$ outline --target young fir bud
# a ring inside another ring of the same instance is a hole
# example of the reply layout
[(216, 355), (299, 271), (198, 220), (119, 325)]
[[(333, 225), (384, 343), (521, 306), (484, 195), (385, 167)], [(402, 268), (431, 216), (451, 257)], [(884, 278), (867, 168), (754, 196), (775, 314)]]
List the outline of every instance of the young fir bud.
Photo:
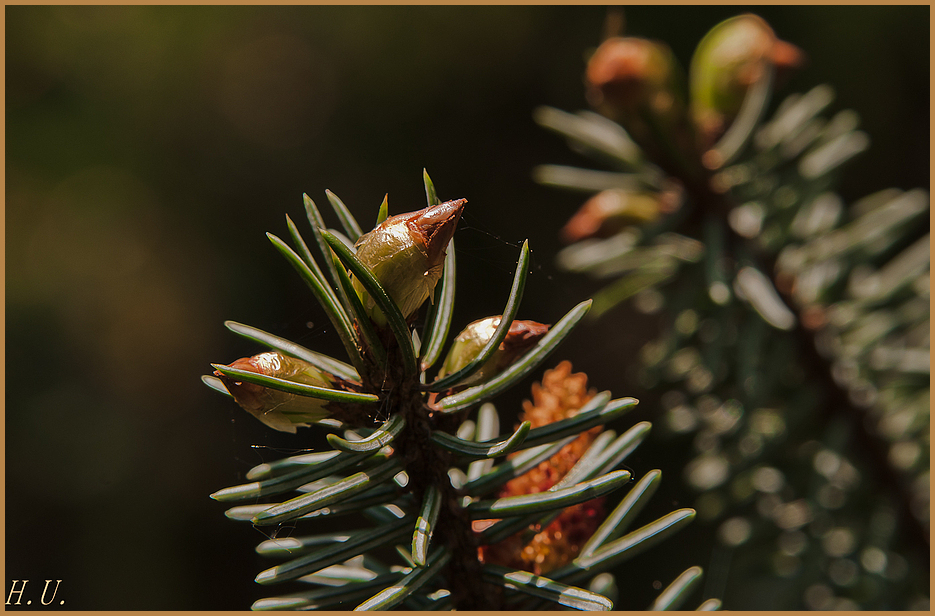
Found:
[[(239, 405), (266, 425), (276, 430), (295, 433), (297, 427), (306, 427), (331, 415), (326, 408), (328, 401), (284, 392), (245, 382), (237, 381), (216, 371), (215, 375), (219, 377)], [(236, 360), (229, 367), (313, 386), (333, 388), (340, 379), (322, 371), (305, 361), (290, 357), (274, 351)]]
[[(537, 343), (550, 330), (548, 325), (526, 320), (513, 320), (506, 336), (497, 349), (481, 368), (461, 385), (470, 385), (488, 380), (506, 368), (521, 355)], [(438, 379), (458, 371), (466, 366), (473, 360), (492, 337), (501, 320), (500, 315), (476, 321), (468, 325), (455, 339), (438, 374)]]
[(712, 28), (699, 43), (692, 58), (690, 69), (691, 114), (704, 148), (708, 149), (727, 128), (736, 116), (750, 87), (762, 78), (771, 63), (780, 75), (802, 64), (805, 55), (794, 45), (779, 40), (765, 20), (753, 14), (743, 14), (724, 21)]
[(679, 187), (656, 192), (646, 191), (632, 191), (624, 189), (611, 189), (600, 192), (584, 203), (560, 231), (562, 240), (568, 244), (593, 237), (606, 238), (615, 234), (627, 225), (651, 223), (663, 216), (676, 210), (681, 204), (683, 190)]
[[(453, 236), (465, 204), (465, 198), (446, 202), (414, 212), (394, 216), (387, 219), (373, 230), (361, 236), (356, 243), (357, 258), (367, 266), (397, 305), (405, 319), (414, 313), (432, 294), (436, 284), (441, 277), (448, 244)], [(386, 319), (374, 301), (356, 278), (352, 278), (352, 284), (360, 297), (365, 311), (376, 324), (382, 326), (386, 324)]]
[(684, 76), (670, 48), (663, 43), (636, 37), (614, 37), (605, 41), (592, 56), (586, 69), (587, 95), (590, 103), (603, 114), (623, 125), (633, 138), (652, 158), (683, 166), (694, 150), (693, 137), (687, 111)]

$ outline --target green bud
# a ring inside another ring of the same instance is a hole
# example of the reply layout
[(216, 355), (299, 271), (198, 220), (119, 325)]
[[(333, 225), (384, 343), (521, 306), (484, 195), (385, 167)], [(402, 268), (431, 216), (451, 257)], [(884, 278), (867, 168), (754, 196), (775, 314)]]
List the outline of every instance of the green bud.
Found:
[[(417, 211), (390, 217), (374, 229), (358, 239), (356, 246), (358, 259), (368, 267), (399, 308), (405, 319), (414, 313), (432, 294), (436, 284), (441, 277), (447, 246), (453, 236), (466, 200), (460, 199), (446, 202)], [(360, 298), (365, 311), (376, 324), (382, 326), (386, 324), (386, 320), (379, 308), (357, 279), (353, 278), (352, 283)]]
[(750, 87), (762, 78), (771, 63), (779, 73), (800, 65), (804, 56), (798, 48), (779, 39), (765, 20), (753, 14), (743, 14), (724, 21), (712, 28), (699, 43), (692, 58), (690, 69), (691, 114), (704, 149), (710, 147), (727, 128), (736, 116)]
[[(215, 375), (219, 377), (239, 405), (266, 425), (278, 431), (295, 433), (297, 427), (306, 427), (332, 415), (326, 408), (328, 401), (284, 392), (233, 379), (216, 371)], [(318, 387), (333, 388), (341, 380), (304, 361), (274, 351), (236, 360), (229, 367)]]
[[(470, 385), (488, 380), (507, 367), (522, 354), (536, 344), (550, 330), (548, 325), (526, 320), (514, 320), (506, 336), (497, 349), (479, 370), (460, 385)], [(500, 315), (476, 321), (468, 325), (455, 339), (438, 374), (438, 378), (458, 371), (465, 367), (477, 356), (493, 335), (501, 320)]]
[(561, 230), (561, 237), (567, 244), (594, 237), (610, 237), (627, 225), (650, 223), (677, 209), (681, 203), (683, 191), (679, 186), (661, 192), (643, 191), (632, 191), (624, 189), (611, 189), (600, 192), (584, 203)]

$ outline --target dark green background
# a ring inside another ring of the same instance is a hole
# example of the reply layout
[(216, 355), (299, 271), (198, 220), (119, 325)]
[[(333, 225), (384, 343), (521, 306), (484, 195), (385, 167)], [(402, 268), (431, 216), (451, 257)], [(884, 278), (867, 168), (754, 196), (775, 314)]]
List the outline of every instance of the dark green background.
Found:
[[(228, 521), (207, 494), (237, 481), (254, 464), (321, 441), (313, 430), (292, 437), (271, 432), (198, 381), (211, 362), (228, 362), (256, 350), (222, 328), (223, 319), (240, 320), (340, 356), (340, 346), (308, 291), (264, 237), (264, 231), (285, 234), (284, 212), (302, 221), (302, 191), (324, 204), (323, 189), (335, 190), (362, 220), (370, 221), (387, 191), (392, 214), (423, 206), (421, 168), (428, 167), (442, 198), (466, 197), (470, 201), (458, 235), (459, 285), (454, 327), (502, 311), (520, 242), (529, 237), (534, 263), (520, 317), (551, 323), (597, 287), (554, 270), (557, 229), (579, 204), (580, 196), (539, 187), (529, 179), (532, 166), (543, 163), (583, 164), (559, 139), (532, 124), (531, 110), (542, 103), (573, 111), (585, 106), (581, 76), (586, 52), (599, 42), (606, 9), (597, 7), (6, 7), (6, 496), (6, 572), (11, 579), (63, 579), (59, 595), (70, 609), (244, 609), (264, 592), (251, 581), (264, 564), (252, 551), (262, 532)], [(929, 7), (756, 7), (782, 37), (806, 49), (811, 61), (784, 90), (787, 94), (830, 81), (839, 95), (833, 109), (856, 108), (874, 143), (844, 174), (842, 192), (848, 200), (882, 188), (929, 184)], [(644, 395), (625, 378), (650, 324), (623, 308), (583, 326), (548, 365), (567, 357), (599, 387), (623, 395)], [(667, 40), (684, 65), (707, 29), (745, 7), (627, 7), (627, 32)], [(690, 564), (706, 565), (706, 545), (680, 538), (618, 571), (626, 607), (648, 605), (656, 579), (666, 583)], [(659, 467), (668, 479), (653, 506), (661, 513), (692, 502), (679, 483), (679, 455), (651, 442), (627, 462), (639, 473)], [(528, 387), (504, 396), (498, 407), (507, 415), (515, 413)], [(654, 400), (646, 396), (637, 418), (657, 418)]]

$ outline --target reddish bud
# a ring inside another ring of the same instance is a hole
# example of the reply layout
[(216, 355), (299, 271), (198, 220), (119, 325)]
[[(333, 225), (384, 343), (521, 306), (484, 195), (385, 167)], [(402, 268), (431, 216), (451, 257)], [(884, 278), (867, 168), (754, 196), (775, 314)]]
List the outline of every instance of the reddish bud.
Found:
[[(251, 383), (238, 381), (217, 371), (215, 373), (240, 406), (268, 426), (279, 431), (295, 433), (297, 427), (305, 427), (332, 414), (326, 408), (328, 401), (275, 390)], [(304, 361), (274, 351), (236, 360), (228, 367), (314, 386), (332, 388), (339, 382), (339, 378), (324, 372)]]
[(604, 42), (590, 59), (586, 73), (589, 88), (588, 96), (593, 105), (613, 116), (636, 114), (642, 108), (650, 109), (659, 114), (666, 114), (676, 103), (674, 59), (668, 47), (659, 42), (633, 37), (615, 37)]
[[(497, 349), (484, 365), (461, 385), (468, 385), (488, 380), (503, 370), (534, 345), (548, 332), (549, 326), (532, 321), (513, 320), (506, 336)], [(479, 320), (468, 325), (456, 338), (439, 372), (438, 378), (456, 372), (469, 364), (493, 336), (501, 320), (500, 315)]]
[(684, 75), (669, 47), (660, 42), (634, 37), (614, 37), (605, 41), (592, 56), (586, 69), (587, 95), (590, 103), (603, 114), (620, 123), (647, 154), (651, 158), (667, 168), (677, 167), (683, 169), (696, 167), (694, 138), (687, 111)]
[(642, 224), (654, 222), (664, 215), (673, 212), (680, 206), (683, 192), (681, 188), (675, 187), (659, 192), (642, 191), (638, 192), (622, 189), (611, 189), (600, 192), (587, 201), (572, 217), (561, 230), (561, 237), (564, 242), (571, 243), (594, 237), (604, 238), (612, 236), (626, 226), (633, 224)]
[[(404, 317), (408, 317), (417, 310), (432, 293), (442, 273), (446, 249), (455, 231), (466, 201), (460, 199), (443, 203), (417, 211), (390, 217), (373, 230), (359, 238), (356, 244), (357, 256), (371, 271), (400, 309)], [(376, 304), (356, 278), (352, 281), (367, 313), (376, 324), (383, 325), (387, 322)]]

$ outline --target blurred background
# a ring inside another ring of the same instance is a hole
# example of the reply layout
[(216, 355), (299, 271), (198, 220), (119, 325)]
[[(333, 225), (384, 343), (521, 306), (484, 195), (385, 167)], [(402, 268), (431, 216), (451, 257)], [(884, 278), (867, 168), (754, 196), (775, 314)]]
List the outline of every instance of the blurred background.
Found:
[[(534, 125), (530, 112), (543, 103), (571, 111), (586, 107), (581, 79), (586, 56), (601, 40), (605, 7), (124, 7), (12, 6), (6, 8), (6, 566), (7, 579), (63, 579), (58, 597), (67, 609), (246, 609), (263, 592), (252, 580), (263, 564), (252, 551), (262, 532), (228, 520), (207, 494), (240, 481), (251, 466), (318, 443), (315, 431), (275, 434), (199, 381), (211, 362), (227, 362), (259, 351), (222, 328), (225, 318), (247, 323), (341, 357), (341, 346), (307, 288), (269, 244), (264, 232), (285, 233), (285, 212), (304, 227), (303, 191), (323, 205), (325, 188), (336, 192), (362, 221), (372, 221), (386, 192), (392, 215), (424, 206), (421, 170), (427, 167), (443, 199), (465, 197), (470, 201), (458, 234), (458, 301), (452, 329), (502, 310), (522, 239), (530, 238), (534, 264), (520, 317), (551, 323), (596, 289), (587, 280), (556, 271), (557, 230), (580, 203), (580, 196), (538, 186), (529, 178), (532, 167), (542, 163), (582, 164), (561, 140)], [(929, 183), (929, 7), (754, 7), (782, 37), (806, 50), (810, 63), (778, 94), (797, 92), (828, 81), (838, 93), (835, 108), (855, 108), (874, 144), (846, 171), (840, 193), (848, 201), (885, 187), (911, 188)], [(637, 420), (658, 418), (656, 402), (626, 378), (626, 365), (654, 325), (623, 307), (603, 320), (585, 323), (547, 365), (569, 358), (598, 388), (643, 398)], [(746, 7), (626, 7), (627, 33), (666, 40), (686, 66), (695, 45), (709, 28)], [(706, 565), (704, 544), (657, 548), (621, 572), (638, 605), (650, 603), (657, 580), (667, 581), (691, 564)], [(652, 442), (627, 461), (637, 472), (655, 468), (677, 478), (681, 458)], [(655, 498), (662, 513), (689, 504), (674, 479)], [(529, 390), (524, 386), (497, 402), (502, 413), (515, 413)]]

